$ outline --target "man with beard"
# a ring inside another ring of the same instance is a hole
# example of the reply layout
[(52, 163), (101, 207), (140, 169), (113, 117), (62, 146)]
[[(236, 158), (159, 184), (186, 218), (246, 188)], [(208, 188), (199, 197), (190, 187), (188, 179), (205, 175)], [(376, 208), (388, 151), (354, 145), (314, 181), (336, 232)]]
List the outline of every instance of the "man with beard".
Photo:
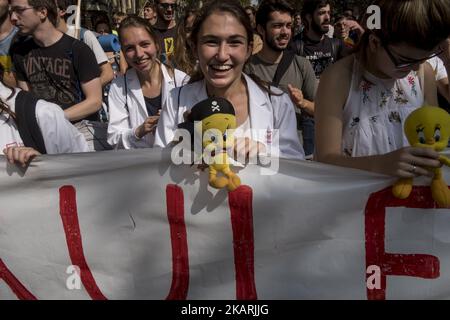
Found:
[(296, 53), (307, 58), (312, 64), (317, 79), (319, 79), (324, 70), (330, 65), (343, 57), (346, 53), (344, 49), (344, 44), (341, 39), (329, 38), (326, 34), (330, 31), (331, 25), (331, 11), (330, 0), (305, 0), (302, 12), (302, 18), (306, 28), (301, 38), (298, 36), (293, 39), (292, 47)]
[(161, 55), (160, 60), (163, 62), (170, 62), (170, 61), (174, 54), (175, 49), (176, 33), (176, 25), (175, 16), (177, 7), (176, 0), (156, 0), (157, 21), (153, 26), (157, 36), (160, 41)]
[(13, 26), (10, 20), (8, 11), (9, 7), (8, 0), (0, 0), (0, 64), (4, 71), (2, 75), (4, 83), (11, 87), (16, 87), (16, 81), (14, 75), (12, 71), (12, 64), (11, 57), (9, 53), (9, 50), (13, 39), (18, 30), (17, 28)]
[(311, 65), (307, 59), (286, 50), (291, 39), (292, 33), (292, 19), (294, 11), (290, 4), (285, 0), (265, 0), (260, 5), (256, 15), (256, 21), (257, 29), (263, 40), (263, 47), (261, 51), (255, 55), (251, 56), (245, 68), (245, 72), (249, 74), (254, 74), (261, 79), (278, 87), (290, 95), (293, 102), (297, 107), (298, 129), (302, 130), (303, 146), (307, 157), (312, 156), (314, 149), (314, 124), (313, 120), (314, 110), (314, 98), (316, 86), (316, 81), (314, 72)]

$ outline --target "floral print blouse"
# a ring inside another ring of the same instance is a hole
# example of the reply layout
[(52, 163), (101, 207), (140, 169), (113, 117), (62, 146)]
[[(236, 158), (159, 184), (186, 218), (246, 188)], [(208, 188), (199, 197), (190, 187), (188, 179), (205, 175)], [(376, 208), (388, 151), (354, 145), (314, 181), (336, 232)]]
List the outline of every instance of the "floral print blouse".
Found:
[(390, 79), (380, 79), (362, 69), (360, 63), (355, 59), (349, 95), (343, 111), (343, 120), (342, 151), (345, 155), (354, 157), (384, 154), (409, 145), (403, 131), (403, 125), (406, 118), (412, 111), (424, 104), (424, 94), (420, 82), (418, 72), (412, 71), (404, 78), (398, 80)]

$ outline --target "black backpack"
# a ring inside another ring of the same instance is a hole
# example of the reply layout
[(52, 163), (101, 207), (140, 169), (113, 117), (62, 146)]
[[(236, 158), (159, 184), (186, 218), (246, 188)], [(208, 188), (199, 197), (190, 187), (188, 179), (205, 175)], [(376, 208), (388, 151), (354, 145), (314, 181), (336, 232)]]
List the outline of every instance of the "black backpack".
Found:
[(42, 154), (47, 154), (46, 150), (43, 137), (39, 126), (37, 122), (36, 115), (36, 106), (38, 99), (32, 93), (24, 91), (20, 91), (17, 95), (15, 105), (16, 121), (19, 133), (22, 139), (25, 146), (34, 148)]

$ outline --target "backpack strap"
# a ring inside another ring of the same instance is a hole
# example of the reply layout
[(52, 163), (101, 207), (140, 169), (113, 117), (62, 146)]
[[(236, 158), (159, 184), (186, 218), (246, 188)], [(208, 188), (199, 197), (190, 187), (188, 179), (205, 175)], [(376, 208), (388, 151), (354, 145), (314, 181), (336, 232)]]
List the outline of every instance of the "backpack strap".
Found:
[(298, 43), (298, 52), (297, 54), (301, 56), (302, 56), (306, 55), (304, 53), (304, 41), (302, 40), (301, 39)]
[(17, 126), (21, 137), (23, 141), (25, 146), (34, 148), (42, 154), (47, 154), (44, 141), (41, 130), (38, 124), (36, 116), (36, 105), (38, 100), (32, 93), (24, 91), (20, 91), (16, 98), (15, 105), (15, 109), (17, 120)]
[(281, 79), (288, 69), (292, 63), (294, 59), (296, 53), (290, 50), (285, 50), (283, 53), (282, 59), (279, 63), (273, 79), (272, 81), (272, 85), (276, 87), (278, 87), (281, 80)]
[[(180, 101), (181, 92), (183, 88), (184, 87), (180, 87), (179, 92), (178, 90), (177, 105), (177, 123), (180, 123), (179, 119), (179, 115)], [(184, 122), (184, 119), (183, 120)]]
[(340, 39), (332, 38), (328, 38), (331, 42), (331, 51), (334, 62), (338, 61), (342, 52), (343, 46), (343, 44), (341, 40)]
[(167, 64), (165, 63), (161, 63), (161, 66), (164, 65), (170, 78), (174, 81), (175, 87), (176, 88), (178, 87), (177, 80), (177, 69), (173, 68)]
[(125, 103), (124, 108), (125, 108), (127, 112), (129, 112), (128, 101), (128, 87), (127, 72), (123, 75), (124, 83), (124, 89)]
[(424, 97), (424, 104), (427, 104), (427, 102), (425, 99), (425, 67), (423, 63), (419, 66), (419, 71), (418, 69), (417, 73), (419, 80), (419, 85), (423, 93)]
[[(73, 39), (70, 51), (66, 51), (66, 53), (69, 57), (72, 63), (72, 67), (75, 73), (76, 79), (76, 87), (78, 98), (78, 103), (82, 102), (85, 98), (85, 96), (82, 90), (81, 83), (78, 71), (75, 65), (74, 54), (74, 45), (75, 45), (77, 41), (83, 41), (81, 40)], [(80, 29), (83, 30), (83, 29), (84, 28)]]
[(293, 50), (296, 54), (300, 56), (304, 56), (304, 41), (300, 39), (293, 42)]
[(86, 28), (81, 27), (80, 29), (79, 40), (83, 42), (84, 42), (85, 34), (87, 30)]
[(425, 73), (425, 69), (424, 64), (421, 64), (418, 71), (419, 80), (419, 84), (422, 90), (423, 92), (424, 90), (424, 83)]
[(289, 48), (297, 54), (297, 55), (304, 56), (304, 44), (302, 34), (300, 33), (293, 38), (289, 46)]

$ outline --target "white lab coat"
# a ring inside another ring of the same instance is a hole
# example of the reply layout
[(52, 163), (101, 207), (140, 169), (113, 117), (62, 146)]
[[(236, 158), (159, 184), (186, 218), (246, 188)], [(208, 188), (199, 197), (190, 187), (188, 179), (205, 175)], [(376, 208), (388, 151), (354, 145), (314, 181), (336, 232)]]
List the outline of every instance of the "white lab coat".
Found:
[[(38, 125), (42, 134), (46, 150), (48, 154), (54, 154), (88, 152), (89, 148), (87, 143), (83, 135), (65, 118), (64, 111), (57, 105), (41, 99), (36, 103), (36, 117)], [(0, 114), (0, 145), (1, 149), (13, 146), (23, 146), (23, 142), (21, 138), (15, 122), (5, 113)], [(15, 89), (15, 95), (8, 99), (11, 90), (0, 84), (0, 97), (9, 107), (11, 111), (15, 112), (15, 103), (17, 95), (21, 89)]]
[[(154, 134), (148, 134), (141, 139), (136, 137), (135, 130), (149, 117), (139, 79), (135, 69), (129, 69), (125, 76), (118, 76), (112, 83), (109, 94), (109, 116), (110, 116), (108, 128), (108, 143), (117, 149), (122, 148), (127, 149), (152, 147), (154, 142)], [(175, 69), (174, 76), (175, 80), (171, 78), (166, 67), (161, 63), (161, 68), (163, 76), (162, 89), (162, 105), (168, 97), (171, 90), (176, 87), (179, 87), (188, 82), (189, 78), (183, 71)]]
[[(304, 150), (298, 139), (296, 117), (293, 104), (289, 96), (278, 89), (271, 87), (272, 91), (281, 95), (271, 95), (254, 82), (251, 78), (244, 74), (247, 83), (249, 95), (251, 136), (252, 140), (265, 144), (267, 150), (271, 149), (271, 156), (276, 156), (293, 159), (304, 159)], [(170, 98), (166, 100), (163, 106), (156, 133), (155, 141), (155, 145), (161, 147), (165, 147), (173, 141), (178, 124), (184, 121), (183, 114), (197, 103), (207, 98), (206, 89), (204, 79), (172, 91)]]

